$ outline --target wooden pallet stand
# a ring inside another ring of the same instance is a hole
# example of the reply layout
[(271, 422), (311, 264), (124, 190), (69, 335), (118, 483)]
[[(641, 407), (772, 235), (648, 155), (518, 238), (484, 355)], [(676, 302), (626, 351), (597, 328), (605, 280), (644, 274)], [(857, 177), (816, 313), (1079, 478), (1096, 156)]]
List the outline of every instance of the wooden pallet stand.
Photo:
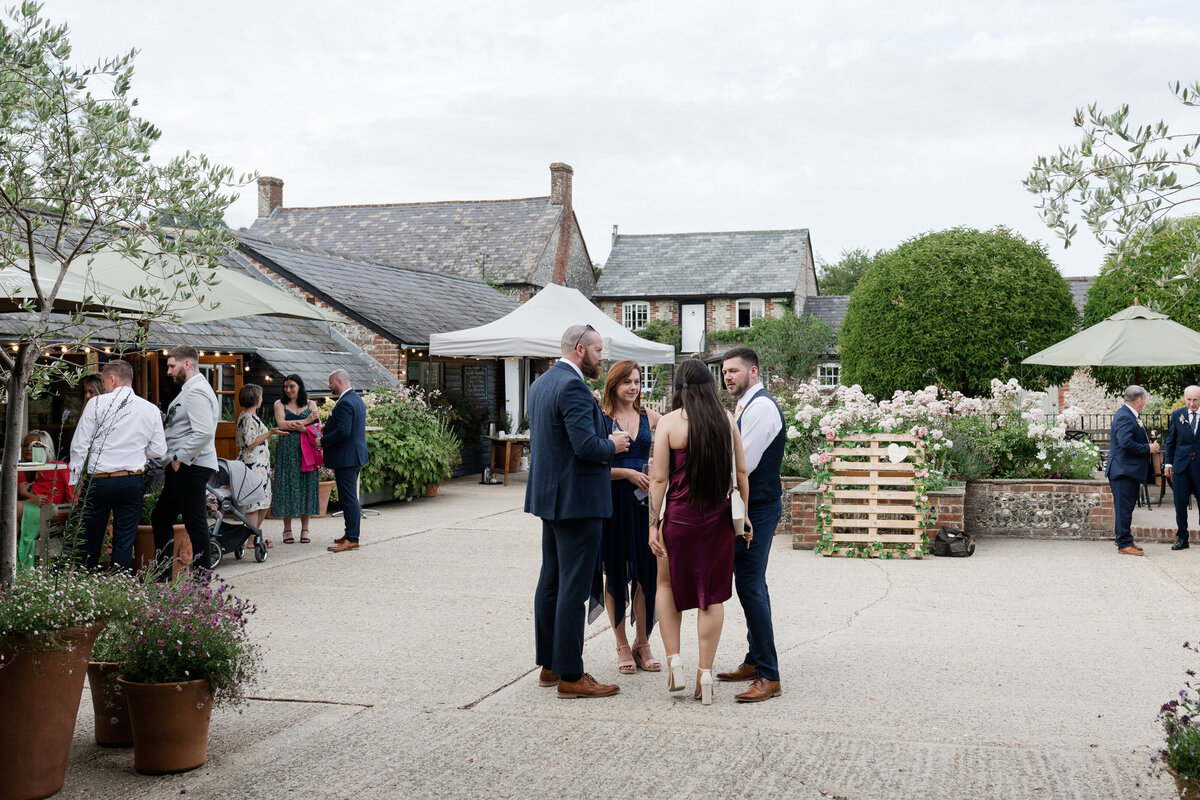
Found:
[[(832, 450), (831, 531), (829, 538), (838, 552), (825, 551), (825, 555), (864, 555), (860, 546), (882, 545), (870, 549), (869, 555), (876, 558), (880, 551), (907, 550), (908, 557), (923, 558), (922, 533), (922, 511), (918, 508), (914, 472), (926, 465), (923, 445), (917, 437), (907, 433), (874, 433), (870, 434), (849, 434), (836, 439)], [(907, 449), (904, 459), (897, 463), (888, 456), (890, 446)], [(896, 545), (910, 545), (902, 549)]]

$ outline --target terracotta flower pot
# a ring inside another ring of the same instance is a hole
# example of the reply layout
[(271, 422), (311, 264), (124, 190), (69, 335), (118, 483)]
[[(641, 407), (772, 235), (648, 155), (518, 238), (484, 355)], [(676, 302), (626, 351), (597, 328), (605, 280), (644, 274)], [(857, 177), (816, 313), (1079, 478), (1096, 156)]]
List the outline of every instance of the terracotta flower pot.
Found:
[(434, 483), (427, 484), (424, 496), (427, 497), (434, 497), (438, 495), (439, 484)]
[(0, 640), (0, 650), (5, 666), (0, 671), (0, 768), (0, 800), (35, 800), (55, 794), (63, 785), (87, 665), (94, 642), (104, 623), (99, 622), (86, 626), (71, 628), (58, 632), (59, 646), (48, 647), (35, 644), (29, 637), (14, 635)]
[(1175, 783), (1178, 796), (1180, 800), (1200, 800), (1200, 779), (1188, 777), (1181, 775), (1168, 765), (1164, 765), (1166, 770), (1173, 778)]
[(200, 766), (205, 762), (212, 701), (208, 680), (200, 680), (155, 684), (134, 683), (118, 677), (117, 682), (126, 694), (132, 728), (135, 770), (145, 774), (162, 774), (184, 772)]
[(318, 485), (319, 495), (319, 510), (318, 517), (325, 517), (328, 512), (328, 506), (332, 490), (337, 481), (319, 481)]
[(118, 666), (115, 662), (101, 662), (91, 661), (87, 669), (88, 682), (93, 702), (95, 726), (95, 739), (98, 745), (109, 747), (131, 747), (133, 742), (128, 709), (123, 690), (116, 681)]
[[(153, 532), (153, 527), (149, 525), (138, 525), (135, 539), (132, 564), (135, 571), (140, 571), (154, 564), (156, 555)], [(173, 525), (173, 533), (175, 537), (174, 555), (176, 559), (186, 558), (173, 564), (173, 577), (185, 565), (191, 561), (191, 548), (190, 539), (186, 534), (186, 526), (182, 524)]]

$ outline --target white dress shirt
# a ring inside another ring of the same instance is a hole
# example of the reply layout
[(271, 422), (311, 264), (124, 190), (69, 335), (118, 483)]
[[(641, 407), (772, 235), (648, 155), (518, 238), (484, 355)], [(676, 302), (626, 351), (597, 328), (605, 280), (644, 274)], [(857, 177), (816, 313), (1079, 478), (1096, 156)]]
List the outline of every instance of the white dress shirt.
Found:
[(85, 406), (72, 439), (70, 451), (70, 483), (76, 485), (86, 469), (87, 474), (143, 470), (148, 458), (162, 458), (166, 451), (166, 446), (161, 414), (156, 406), (136, 395), (130, 386), (118, 386), (112, 392), (92, 398)]
[(774, 404), (766, 400), (755, 403), (750, 403), (756, 394), (764, 389), (760, 381), (751, 386), (738, 401), (734, 417), (741, 419), (740, 432), (744, 451), (746, 471), (748, 475), (756, 469), (765, 451), (782, 429), (783, 423)]
[(583, 374), (581, 368), (573, 362), (562, 357), (559, 361), (569, 366), (579, 375), (580, 379), (585, 381), (586, 384), (586, 379)]

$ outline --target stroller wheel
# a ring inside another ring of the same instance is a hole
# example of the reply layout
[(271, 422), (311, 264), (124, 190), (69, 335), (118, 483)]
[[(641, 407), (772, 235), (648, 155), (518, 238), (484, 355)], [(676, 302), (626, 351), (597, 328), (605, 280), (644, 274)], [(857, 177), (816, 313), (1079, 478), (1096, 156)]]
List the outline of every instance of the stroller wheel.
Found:
[(210, 569), (216, 569), (223, 556), (223, 551), (219, 543), (215, 541), (210, 541), (209, 550)]
[(265, 540), (266, 539), (256, 542), (254, 549), (255, 560), (260, 563), (265, 561), (268, 553)]
[(240, 560), (244, 557), (244, 546), (238, 546), (233, 552), (235, 559)]

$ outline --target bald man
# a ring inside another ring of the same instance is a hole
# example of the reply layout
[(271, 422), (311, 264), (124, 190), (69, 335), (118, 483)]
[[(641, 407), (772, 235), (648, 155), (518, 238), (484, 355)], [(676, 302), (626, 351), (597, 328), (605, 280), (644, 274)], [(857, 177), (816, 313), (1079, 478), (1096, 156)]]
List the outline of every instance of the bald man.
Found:
[(324, 464), (333, 470), (346, 531), (327, 550), (339, 553), (358, 549), (361, 517), (358, 495), (358, 478), (362, 467), (368, 463), (368, 453), (366, 439), (366, 409), (363, 400), (351, 386), (348, 373), (342, 368), (331, 373), (328, 379), (329, 388), (337, 401), (318, 440), (324, 456)]

